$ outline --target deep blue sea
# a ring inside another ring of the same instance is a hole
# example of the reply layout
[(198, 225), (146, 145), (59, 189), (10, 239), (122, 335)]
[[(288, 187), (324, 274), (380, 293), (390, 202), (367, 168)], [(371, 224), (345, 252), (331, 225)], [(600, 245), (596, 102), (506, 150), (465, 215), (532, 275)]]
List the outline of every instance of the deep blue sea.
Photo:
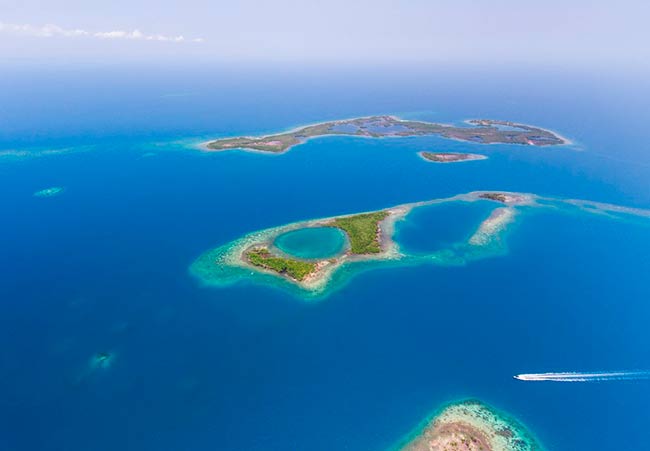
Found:
[[(477, 398), (518, 418), (550, 451), (647, 450), (650, 437), (650, 380), (592, 383), (536, 383), (513, 380), (515, 373), (633, 369), (650, 370), (650, 226), (593, 215), (569, 215), (548, 211), (527, 215), (508, 236), (509, 255), (477, 261), (462, 267), (423, 266), (369, 270), (324, 300), (310, 303), (276, 287), (244, 283), (226, 288), (203, 287), (187, 271), (199, 254), (256, 230), (301, 220), (370, 210), (477, 190), (511, 190), (650, 208), (650, 77), (523, 67), (486, 70), (479, 68), (245, 68), (186, 66), (181, 68), (132, 66), (60, 67), (4, 67), (0, 83), (0, 151), (29, 151), (25, 156), (0, 156), (0, 450), (22, 451), (387, 450), (442, 404), (467, 397)], [(312, 140), (281, 156), (239, 152), (204, 154), (188, 146), (211, 137), (272, 132), (307, 123), (372, 114), (393, 114), (408, 118), (454, 123), (471, 118), (508, 119), (550, 128), (575, 141), (574, 146), (555, 148), (474, 145), (432, 137), (393, 139), (324, 138)], [(489, 160), (446, 165), (425, 163), (416, 153), (422, 150), (485, 153)], [(432, 226), (443, 240), (467, 233), (467, 215), (445, 215), (447, 223)], [(428, 226), (402, 229), (412, 247), (434, 245)], [(55, 185), (66, 188), (58, 197), (38, 198), (32, 193)], [(92, 357), (103, 352), (113, 355), (109, 368), (92, 367)]]

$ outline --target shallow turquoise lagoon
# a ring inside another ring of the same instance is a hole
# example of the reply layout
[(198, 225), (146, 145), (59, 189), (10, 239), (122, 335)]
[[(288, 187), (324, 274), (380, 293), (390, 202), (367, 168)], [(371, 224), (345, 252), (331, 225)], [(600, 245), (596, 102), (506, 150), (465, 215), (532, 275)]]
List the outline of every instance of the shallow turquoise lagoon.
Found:
[(297, 257), (307, 259), (316, 259), (332, 257), (343, 251), (347, 243), (347, 239), (345, 235), (340, 229), (332, 227), (311, 227), (292, 231), (282, 234), (275, 239), (274, 245), (284, 253)]

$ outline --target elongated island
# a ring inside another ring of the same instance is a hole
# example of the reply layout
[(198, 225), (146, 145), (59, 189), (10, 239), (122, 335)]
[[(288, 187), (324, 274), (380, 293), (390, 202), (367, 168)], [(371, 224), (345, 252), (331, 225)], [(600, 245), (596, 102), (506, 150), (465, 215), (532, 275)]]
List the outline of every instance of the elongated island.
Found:
[(476, 400), (467, 400), (447, 405), (428, 420), (395, 449), (401, 451), (541, 451), (542, 447), (527, 429), (516, 420)]
[(468, 126), (457, 126), (421, 121), (403, 120), (395, 116), (381, 115), (325, 122), (298, 128), (287, 132), (257, 137), (244, 136), (219, 139), (204, 143), (201, 148), (207, 151), (218, 151), (240, 149), (274, 153), (282, 153), (312, 138), (330, 135), (341, 135), (380, 138), (385, 137), (401, 137), (435, 135), (450, 139), (483, 144), (502, 143), (535, 146), (547, 146), (567, 144), (569, 142), (553, 132), (533, 126), (500, 120), (480, 119), (467, 121)]
[[(592, 214), (606, 213), (610, 219), (622, 215), (650, 218), (649, 211), (585, 201), (544, 198), (531, 194), (488, 191), (478, 191), (446, 198), (399, 205), (381, 210), (298, 222), (251, 233), (239, 239), (204, 253), (190, 267), (190, 273), (207, 285), (223, 286), (242, 281), (256, 281), (278, 285), (295, 290), (304, 298), (322, 297), (346, 282), (356, 272), (380, 266), (402, 266), (428, 264), (447, 266), (463, 265), (475, 260), (501, 255), (507, 252), (506, 237), (511, 227), (521, 214), (546, 209), (562, 212), (576, 210)], [(424, 252), (414, 252), (403, 249), (395, 239), (396, 222), (407, 219), (410, 212), (416, 209), (448, 203), (473, 204), (478, 202), (489, 207), (476, 225), (469, 224), (471, 233), (442, 247)]]
[(420, 157), (427, 161), (438, 163), (452, 163), (469, 161), (484, 160), (488, 158), (487, 156), (479, 154), (468, 153), (448, 152), (437, 152), (423, 151), (419, 153)]

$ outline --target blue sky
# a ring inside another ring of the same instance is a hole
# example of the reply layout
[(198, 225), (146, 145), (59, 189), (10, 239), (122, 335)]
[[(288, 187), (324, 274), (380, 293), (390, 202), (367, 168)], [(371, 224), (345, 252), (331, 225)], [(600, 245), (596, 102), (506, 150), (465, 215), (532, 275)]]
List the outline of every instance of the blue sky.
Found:
[(549, 0), (535, 2), (507, 0), (428, 0), (284, 0), (270, 1), (254, 0), (222, 1), (116, 0), (99, 2), (84, 0), (0, 0), (0, 59), (127, 60), (184, 58), (221, 62), (263, 62), (272, 61), (360, 63), (367, 62), (504, 63), (591, 64), (595, 63), (645, 65), (650, 61), (650, 28), (647, 23), (650, 16), (650, 2), (637, 0), (605, 1), (576, 0), (572, 1)]

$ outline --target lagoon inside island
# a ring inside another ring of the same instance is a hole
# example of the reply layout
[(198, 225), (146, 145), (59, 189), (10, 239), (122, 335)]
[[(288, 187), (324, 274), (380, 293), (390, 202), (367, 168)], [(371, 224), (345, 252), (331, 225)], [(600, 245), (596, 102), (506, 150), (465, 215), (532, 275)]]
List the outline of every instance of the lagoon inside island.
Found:
[(405, 443), (395, 448), (400, 451), (541, 451), (542, 448), (532, 435), (516, 420), (476, 400), (467, 400), (447, 405), (427, 421), (405, 440)]
[(331, 121), (297, 128), (290, 131), (259, 137), (243, 136), (218, 139), (202, 144), (201, 149), (208, 151), (218, 151), (240, 149), (274, 153), (282, 153), (312, 138), (331, 135), (342, 135), (377, 138), (388, 137), (402, 137), (436, 135), (450, 139), (482, 144), (502, 143), (535, 146), (548, 146), (568, 144), (568, 141), (555, 133), (538, 127), (506, 121), (485, 119), (469, 120), (466, 126), (458, 126), (421, 121), (405, 120), (389, 115), (383, 115)]
[[(506, 238), (518, 218), (538, 210), (569, 211), (602, 214), (615, 218), (623, 216), (650, 218), (650, 212), (594, 202), (545, 198), (531, 194), (505, 192), (479, 191), (446, 198), (399, 205), (381, 210), (298, 222), (251, 233), (237, 240), (206, 252), (191, 265), (190, 272), (206, 285), (224, 286), (243, 281), (252, 281), (268, 283), (290, 289), (305, 299), (320, 298), (340, 287), (357, 272), (384, 265), (401, 266), (428, 264), (444, 266), (456, 266), (507, 253)], [(469, 214), (452, 213), (456, 218), (466, 218), (460, 234), (441, 233), (454, 238), (436, 241), (428, 248), (401, 246), (408, 243), (408, 234), (404, 225), (410, 224), (413, 211), (434, 211), (431, 233), (438, 235), (435, 224), (448, 224), (450, 212), (442, 206), (456, 206), (461, 210), (467, 210)]]

